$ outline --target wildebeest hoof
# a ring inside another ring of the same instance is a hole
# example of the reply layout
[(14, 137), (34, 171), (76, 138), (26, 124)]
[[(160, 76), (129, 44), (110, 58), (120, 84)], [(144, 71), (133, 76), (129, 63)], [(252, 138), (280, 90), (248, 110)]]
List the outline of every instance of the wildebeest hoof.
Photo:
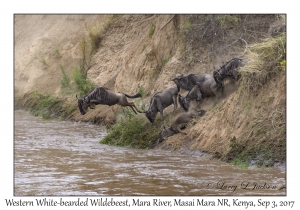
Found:
[(165, 139), (163, 138), (158, 138), (157, 142), (156, 140), (156, 145), (157, 145), (163, 141)]
[(201, 114), (202, 117), (206, 112), (205, 110), (200, 110)]

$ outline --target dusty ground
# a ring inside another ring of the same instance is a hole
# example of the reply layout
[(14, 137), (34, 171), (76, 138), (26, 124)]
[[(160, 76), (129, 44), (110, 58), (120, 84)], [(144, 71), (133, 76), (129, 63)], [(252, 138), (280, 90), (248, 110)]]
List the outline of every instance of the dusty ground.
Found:
[[(256, 42), (281, 30), (282, 22), (277, 16), (260, 15), (260, 17), (248, 16), (238, 17), (244, 21), (243, 27), (237, 27), (240, 31), (230, 31), (238, 23), (228, 18), (223, 20), (213, 16), (207, 18), (198, 15), (195, 19), (197, 28), (191, 28), (189, 24), (190, 15), (128, 15), (121, 15), (113, 25), (105, 31), (105, 35), (95, 53), (89, 57), (89, 63), (88, 78), (98, 85), (105, 86), (117, 92), (124, 92), (130, 94), (135, 94), (141, 86), (146, 92), (146, 108), (153, 94), (175, 84), (169, 80), (177, 74), (202, 73), (211, 73), (214, 66), (219, 67), (223, 61), (242, 55), (245, 49), (245, 42), (235, 41), (243, 35), (243, 39), (250, 43)], [(61, 64), (70, 76), (74, 68), (78, 67), (82, 54), (80, 43), (83, 37), (89, 41), (88, 29), (95, 27), (102, 29), (113, 15), (15, 15), (15, 72), (14, 77), (15, 93), (17, 97), (36, 90), (43, 94), (48, 93), (52, 95), (61, 96), (60, 82), (62, 78)], [(251, 113), (264, 111), (262, 103), (265, 94), (258, 93), (259, 100), (255, 98), (245, 100), (252, 101), (248, 111), (244, 112), (245, 106), (235, 107), (231, 106), (238, 97), (233, 93), (221, 101), (217, 108), (208, 101), (202, 107), (209, 112), (199, 120), (191, 122), (186, 130), (190, 133), (186, 136), (179, 134), (174, 136), (165, 141), (160, 147), (185, 148), (202, 151), (223, 153), (228, 150), (230, 141), (234, 136), (238, 139), (243, 136), (252, 136), (248, 129), (244, 129), (251, 119)], [(94, 110), (83, 116), (78, 112), (72, 117), (76, 120), (88, 120), (99, 116), (107, 121), (114, 120), (119, 110), (119, 106), (99, 106)], [(274, 98), (267, 108), (271, 109), (285, 102), (285, 75), (269, 84), (268, 88), (276, 91), (267, 91), (267, 98)], [(210, 27), (218, 21), (224, 21), (227, 25), (218, 28)], [(70, 103), (77, 103), (75, 96), (66, 96)], [(174, 107), (168, 107), (165, 113), (170, 113)], [(181, 39), (184, 32), (189, 39)], [(180, 107), (176, 113), (184, 112)], [(197, 34), (201, 34), (200, 38), (195, 38)]]

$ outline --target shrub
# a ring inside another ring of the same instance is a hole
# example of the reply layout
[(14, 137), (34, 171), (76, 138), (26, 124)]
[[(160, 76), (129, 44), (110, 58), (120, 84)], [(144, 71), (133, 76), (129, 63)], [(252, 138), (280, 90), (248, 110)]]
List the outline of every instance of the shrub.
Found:
[(127, 146), (136, 148), (147, 149), (152, 147), (156, 142), (158, 138), (160, 130), (160, 124), (156, 122), (151, 125), (145, 118), (140, 115), (135, 115), (132, 111), (127, 108), (122, 108), (124, 114), (117, 117), (117, 123), (112, 126), (108, 135), (100, 141), (100, 143), (117, 146)]
[(152, 23), (151, 22), (149, 31), (148, 36), (149, 38), (153, 38), (152, 37), (155, 31), (156, 26)]
[(24, 108), (29, 110), (32, 115), (41, 117), (44, 119), (50, 119), (59, 117), (61, 119), (68, 119), (77, 108), (76, 103), (68, 103), (65, 99), (52, 96), (49, 94), (42, 94), (37, 91), (34, 91), (34, 92), (26, 94), (21, 98), (16, 98), (15, 101), (15, 106), (24, 109)]
[(61, 89), (64, 90), (69, 90), (70, 88), (70, 78), (65, 71), (63, 66), (61, 64), (60, 66), (62, 73), (62, 78), (60, 83), (61, 85)]
[(76, 85), (78, 93), (81, 96), (86, 94), (96, 87), (89, 79), (85, 78), (81, 72), (78, 68), (75, 68), (73, 71), (73, 79)]

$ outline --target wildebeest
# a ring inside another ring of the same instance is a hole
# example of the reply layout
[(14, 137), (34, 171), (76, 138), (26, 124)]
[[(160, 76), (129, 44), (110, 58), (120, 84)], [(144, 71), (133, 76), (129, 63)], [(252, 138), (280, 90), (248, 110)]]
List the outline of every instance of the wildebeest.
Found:
[(180, 106), (187, 112), (189, 108), (190, 103), (192, 100), (196, 100), (199, 104), (200, 103), (202, 99), (202, 95), (200, 89), (201, 89), (201, 85), (198, 81), (197, 83), (188, 93), (185, 97), (182, 97), (179, 93), (178, 99)]
[(203, 82), (208, 79), (213, 78), (211, 74), (190, 74), (187, 76), (183, 76), (183, 74), (179, 75), (181, 76), (176, 77), (173, 79), (171, 79), (176, 85), (185, 90), (186, 90), (190, 91), (197, 83), (198, 82), (202, 83)]
[(220, 69), (215, 69), (213, 72), (213, 76), (218, 86), (222, 86), (224, 84), (222, 83), (225, 78), (231, 78), (235, 80), (237, 80), (239, 76), (237, 69), (239, 66), (243, 66), (242, 59), (236, 58), (234, 58), (232, 59), (220, 67)]
[(182, 124), (186, 124), (192, 119), (200, 115), (202, 116), (206, 113), (205, 112), (204, 110), (197, 111), (196, 109), (190, 109), (189, 111), (178, 116), (174, 122), (173, 122), (169, 128), (166, 128), (163, 124), (162, 128), (162, 132), (161, 130), (157, 143), (160, 142), (168, 137), (173, 135), (177, 133), (181, 133), (186, 134), (188, 133), (182, 131), (179, 126)]
[(178, 86), (175, 87), (172, 87), (168, 88), (162, 92), (159, 92), (157, 93), (151, 98), (149, 107), (147, 111), (145, 112), (146, 116), (152, 124), (153, 123), (154, 123), (157, 113), (160, 112), (160, 115), (162, 121), (163, 119), (163, 111), (164, 109), (172, 104), (174, 104), (174, 108), (173, 113), (174, 115), (177, 107), (177, 100), (178, 92), (180, 91), (180, 87)]
[(140, 93), (136, 94), (137, 95), (132, 96), (122, 93), (116, 93), (102, 86), (101, 86), (94, 88), (91, 92), (80, 98), (77, 98), (77, 94), (76, 97), (78, 100), (78, 106), (80, 111), (82, 115), (85, 115), (88, 107), (92, 109), (94, 109), (95, 105), (102, 104), (108, 105), (109, 106), (117, 104), (123, 106), (128, 106), (132, 109), (135, 114), (137, 114), (136, 110), (137, 111), (141, 113), (144, 113), (140, 111), (139, 111), (133, 102), (129, 102), (128, 103), (127, 98), (136, 98), (141, 97)]
[[(223, 86), (219, 86), (216, 82), (214, 78), (210, 78), (212, 79), (205, 80), (201, 85), (198, 85), (199, 89), (203, 99), (211, 97), (214, 97), (214, 102), (217, 102), (220, 97), (222, 96), (223, 92)], [(179, 99), (178, 98), (180, 104), (186, 112), (189, 108), (189, 103), (186, 103), (186, 102), (182, 96), (180, 96)], [(184, 98), (188, 97), (189, 92), (186, 97)]]
[[(234, 58), (222, 66), (218, 70), (214, 70), (213, 74), (214, 78), (209, 78), (205, 80), (200, 84), (198, 86), (202, 96), (202, 99), (211, 97), (215, 97), (215, 101), (217, 101), (220, 96), (221, 98), (223, 91), (223, 82), (225, 78), (231, 78), (235, 80), (239, 79), (239, 74), (237, 70), (238, 66), (243, 66), (242, 59), (236, 58)], [(186, 110), (188, 109), (188, 103), (184, 103), (188, 100), (186, 100), (181, 96), (179, 96), (179, 102), (182, 107)], [(189, 97), (190, 91), (186, 96), (185, 98)]]

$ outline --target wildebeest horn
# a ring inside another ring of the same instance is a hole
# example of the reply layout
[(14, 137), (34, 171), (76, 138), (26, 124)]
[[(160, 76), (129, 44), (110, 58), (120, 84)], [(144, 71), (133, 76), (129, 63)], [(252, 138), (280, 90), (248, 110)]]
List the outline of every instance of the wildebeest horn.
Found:
[(76, 99), (78, 99), (77, 94), (76, 95)]

